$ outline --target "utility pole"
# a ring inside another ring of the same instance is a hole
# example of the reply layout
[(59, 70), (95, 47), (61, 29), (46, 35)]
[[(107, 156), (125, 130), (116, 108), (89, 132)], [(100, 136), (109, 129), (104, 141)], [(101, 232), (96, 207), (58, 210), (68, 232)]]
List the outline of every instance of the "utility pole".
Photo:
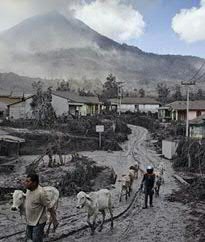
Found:
[(181, 85), (187, 86), (187, 98), (186, 113), (186, 136), (188, 139), (189, 135), (189, 116), (188, 118), (189, 112), (189, 86), (191, 86), (195, 85), (195, 81), (192, 81), (188, 82), (181, 82)]
[[(118, 113), (120, 117), (121, 114), (121, 109), (122, 95), (122, 87), (124, 82), (120, 81), (118, 83), (117, 81), (118, 89), (118, 94), (117, 101), (119, 98), (119, 108)], [(117, 103), (118, 105), (118, 102)]]

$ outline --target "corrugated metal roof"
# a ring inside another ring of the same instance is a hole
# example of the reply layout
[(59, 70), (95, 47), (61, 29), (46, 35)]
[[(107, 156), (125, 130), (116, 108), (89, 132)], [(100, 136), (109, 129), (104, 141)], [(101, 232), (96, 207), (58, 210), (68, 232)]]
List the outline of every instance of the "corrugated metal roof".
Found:
[(0, 141), (10, 142), (17, 143), (21, 143), (25, 142), (25, 139), (20, 138), (15, 136), (7, 135), (0, 135)]
[[(197, 100), (195, 101), (189, 101), (189, 110), (205, 110), (205, 100)], [(168, 106), (175, 110), (186, 110), (187, 104), (187, 102), (185, 101), (176, 101), (174, 102), (173, 102), (167, 105)]]
[(99, 100), (97, 96), (81, 96), (74, 92), (64, 91), (52, 91), (52, 94), (58, 96), (65, 98), (71, 101), (71, 102), (84, 103), (90, 104), (90, 103), (94, 104), (98, 104), (100, 103)]
[[(153, 98), (146, 97), (142, 98), (138, 97), (124, 97), (121, 99), (121, 103), (124, 104), (160, 104), (160, 102)], [(111, 103), (111, 104), (115, 104), (119, 103), (119, 99), (115, 98), (113, 99), (109, 99)]]
[(27, 94), (24, 99), (13, 103), (7, 105), (8, 107), (18, 104), (22, 102), (26, 102), (24, 101), (31, 98), (35, 95), (33, 94)]

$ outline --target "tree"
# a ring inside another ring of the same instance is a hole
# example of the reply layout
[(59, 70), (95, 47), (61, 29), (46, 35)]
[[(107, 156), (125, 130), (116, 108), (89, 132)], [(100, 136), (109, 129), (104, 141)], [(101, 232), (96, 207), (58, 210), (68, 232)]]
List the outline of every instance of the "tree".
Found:
[(111, 74), (109, 74), (106, 79), (106, 81), (103, 85), (103, 89), (102, 96), (107, 99), (110, 98), (114, 98), (118, 97), (118, 85), (116, 81), (116, 77)]
[(142, 87), (140, 90), (139, 88), (139, 96), (142, 97), (140, 98), (145, 97), (145, 91)]
[(167, 86), (166, 84), (162, 83), (158, 83), (157, 86), (158, 98), (160, 102), (162, 105), (166, 104), (169, 97), (170, 91), (170, 90)]
[(95, 96), (95, 94), (89, 90), (88, 91), (83, 88), (83, 89), (78, 88), (78, 92), (79, 96)]
[(70, 91), (70, 85), (69, 81), (61, 80), (63, 81), (58, 81), (58, 83), (57, 86), (58, 84), (57, 89), (59, 91)]
[(53, 126), (55, 122), (56, 118), (56, 115), (52, 105), (52, 90), (50, 86), (46, 91), (43, 91), (43, 85), (41, 81), (37, 81), (39, 82), (34, 82), (32, 85), (35, 92), (35, 95), (33, 96), (31, 104), (32, 112), (37, 123), (37, 126), (47, 127), (49, 128)]
[(181, 87), (178, 85), (176, 85), (175, 88), (175, 90), (172, 96), (175, 101), (177, 101), (182, 100), (183, 96), (182, 98)]
[(196, 94), (196, 98), (194, 99), (200, 100), (204, 100), (205, 98), (205, 96), (203, 90), (200, 88), (199, 88)]

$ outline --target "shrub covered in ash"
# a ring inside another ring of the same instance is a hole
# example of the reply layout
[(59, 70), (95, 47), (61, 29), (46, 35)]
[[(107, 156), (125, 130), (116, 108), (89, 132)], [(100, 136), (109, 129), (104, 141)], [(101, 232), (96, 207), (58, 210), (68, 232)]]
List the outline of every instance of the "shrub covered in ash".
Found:
[(193, 179), (189, 186), (185, 187), (183, 187), (183, 190), (175, 191), (169, 196), (167, 197), (168, 199), (169, 200), (173, 202), (174, 201), (178, 201), (184, 203), (184, 204), (192, 202), (201, 201), (205, 201), (205, 178), (201, 177), (195, 177), (197, 178)]
[(131, 134), (131, 129), (126, 125), (128, 124), (123, 121), (124, 120), (117, 119), (116, 122), (115, 133), (118, 133)]
[(188, 168), (190, 165), (190, 169), (191, 171), (199, 173), (205, 171), (205, 144), (203, 141), (202, 143), (197, 140), (195, 140), (189, 139), (191, 140), (182, 139), (179, 143), (178, 147), (176, 151), (177, 155), (173, 162), (173, 166), (176, 168)]
[(159, 128), (159, 121), (154, 117), (150, 115), (143, 113), (145, 114), (139, 113), (129, 113), (122, 115), (123, 120), (127, 123), (139, 126), (146, 128), (152, 132)]

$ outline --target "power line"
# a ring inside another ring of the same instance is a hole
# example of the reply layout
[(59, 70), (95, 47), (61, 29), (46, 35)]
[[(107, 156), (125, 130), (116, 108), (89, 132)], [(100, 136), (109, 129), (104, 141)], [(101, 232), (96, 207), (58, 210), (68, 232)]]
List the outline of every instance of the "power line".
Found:
[(204, 76), (205, 78), (205, 71), (203, 74), (196, 79), (194, 80), (196, 81), (200, 81), (200, 78), (201, 80)]
[[(192, 81), (193, 80), (194, 80), (201, 70), (205, 65), (205, 61), (204, 61), (201, 66), (192, 77), (192, 78), (189, 79), (188, 82)], [(205, 73), (204, 72), (204, 74), (205, 74)]]

